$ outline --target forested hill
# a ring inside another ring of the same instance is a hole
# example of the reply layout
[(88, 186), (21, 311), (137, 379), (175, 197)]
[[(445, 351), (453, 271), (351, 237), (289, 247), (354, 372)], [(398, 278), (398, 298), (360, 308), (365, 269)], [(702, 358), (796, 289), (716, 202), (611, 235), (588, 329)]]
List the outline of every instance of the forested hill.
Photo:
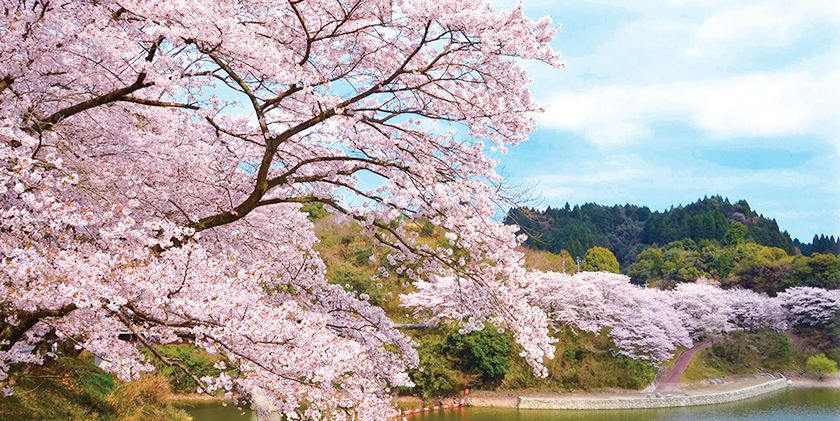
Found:
[[(588, 249), (595, 246), (604, 247), (612, 251), (621, 264), (633, 262), (639, 253), (650, 247), (690, 239), (698, 243), (704, 240), (714, 241), (721, 245), (727, 245), (750, 239), (761, 245), (783, 249), (790, 255), (795, 255), (795, 244), (788, 233), (780, 230), (775, 220), (767, 218), (752, 210), (744, 199), (734, 203), (719, 196), (712, 196), (685, 206), (674, 207), (663, 212), (652, 212), (648, 207), (631, 205), (604, 206), (592, 203), (571, 207), (568, 203), (562, 208), (548, 208), (543, 211), (525, 208), (512, 208), (506, 217), (506, 223), (520, 225), (522, 233), (528, 234), (527, 247), (559, 253), (563, 249), (568, 250), (572, 256), (584, 256)], [(810, 250), (817, 244), (805, 245), (797, 241), (796, 245), (808, 252), (833, 250)], [(837, 243), (833, 242), (827, 248), (836, 247)]]

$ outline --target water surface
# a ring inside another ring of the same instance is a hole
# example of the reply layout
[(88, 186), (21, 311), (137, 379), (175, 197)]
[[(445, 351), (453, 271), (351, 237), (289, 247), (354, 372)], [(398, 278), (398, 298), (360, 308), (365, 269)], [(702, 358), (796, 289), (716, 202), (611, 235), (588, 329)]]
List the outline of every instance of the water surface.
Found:
[[(676, 408), (624, 410), (573, 411), (565, 410), (519, 410), (511, 408), (465, 408), (454, 410), (415, 414), (408, 416), (408, 421), (726, 421), (730, 420), (749, 421), (840, 421), (840, 390), (817, 388), (800, 389), (788, 388), (750, 399), (724, 404)], [(252, 411), (239, 409), (231, 405), (224, 407), (218, 403), (201, 403), (186, 408), (195, 421), (251, 421), (256, 419)]]

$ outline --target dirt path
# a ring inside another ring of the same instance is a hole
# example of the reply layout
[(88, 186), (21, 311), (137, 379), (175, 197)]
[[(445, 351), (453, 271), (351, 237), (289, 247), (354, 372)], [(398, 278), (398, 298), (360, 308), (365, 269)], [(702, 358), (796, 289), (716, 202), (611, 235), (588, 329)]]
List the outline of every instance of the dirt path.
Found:
[(695, 355), (701, 350), (709, 347), (721, 341), (722, 337), (714, 337), (703, 342), (684, 352), (680, 355), (657, 388), (657, 392), (666, 394), (674, 392), (679, 384), (681, 377)]

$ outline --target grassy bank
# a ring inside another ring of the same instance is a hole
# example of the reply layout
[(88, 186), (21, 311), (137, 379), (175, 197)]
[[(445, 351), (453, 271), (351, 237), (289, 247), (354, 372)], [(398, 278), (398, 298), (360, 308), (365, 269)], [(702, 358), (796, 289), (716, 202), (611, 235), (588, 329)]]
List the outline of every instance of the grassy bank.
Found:
[(768, 330), (757, 332), (735, 332), (725, 335), (722, 342), (701, 351), (694, 358), (682, 377), (681, 382), (694, 382), (712, 378), (750, 375), (763, 372), (781, 373), (789, 377), (804, 374), (805, 363), (809, 357), (821, 351), (811, 338), (796, 335), (790, 332), (773, 332)]
[(22, 368), (15, 376), (14, 395), (0, 398), (0, 421), (45, 421), (49, 420), (98, 421), (186, 421), (191, 419), (186, 413), (173, 407), (169, 401), (171, 394), (168, 382), (159, 376), (143, 375), (137, 380), (127, 383), (120, 381), (95, 366), (92, 356), (83, 353), (80, 357), (62, 357), (49, 361), (43, 366), (31, 366)]

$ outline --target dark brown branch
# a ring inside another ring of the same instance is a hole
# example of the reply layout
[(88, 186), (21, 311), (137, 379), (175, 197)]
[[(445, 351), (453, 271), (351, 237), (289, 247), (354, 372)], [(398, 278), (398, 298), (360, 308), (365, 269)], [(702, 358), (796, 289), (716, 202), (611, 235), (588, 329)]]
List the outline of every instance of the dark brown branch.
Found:
[(129, 302), (124, 307), (130, 311), (141, 320), (163, 326), (177, 328), (188, 328), (195, 327), (197, 323), (189, 320), (185, 320), (180, 322), (174, 322), (158, 318), (142, 311)]
[(13, 80), (11, 77), (7, 75), (2, 79), (0, 79), (0, 93), (1, 93), (6, 89), (10, 87), (13, 82)]
[[(45, 118), (35, 121), (30, 130), (40, 133), (52, 129), (53, 126), (64, 119), (84, 111), (109, 103), (120, 100), (141, 89), (154, 85), (154, 82), (145, 82), (146, 72), (140, 72), (133, 84), (126, 87), (112, 91), (108, 93), (60, 110)], [(161, 38), (152, 44), (147, 55), (146, 59), (147, 63), (152, 61), (163, 39)]]
[(311, 47), (313, 40), (307, 28), (304, 20), (301, 14), (295, 5), (303, 0), (298, 0), (296, 1), (290, 1), (289, 3), (292, 9), (299, 21), (306, 37), (306, 48), (304, 54), (302, 58), (297, 64), (301, 66), (307, 62), (309, 58), (311, 51)]
[(259, 125), (263, 134), (267, 134), (269, 133), (263, 109), (260, 105), (256, 96), (249, 87), (245, 81), (235, 71), (212, 52), (204, 49), (200, 49), (201, 52), (205, 54), (231, 78), (249, 99), (256, 114)]
[[(232, 210), (203, 218), (191, 226), (196, 232), (231, 223), (245, 216), (256, 208), (265, 194), (269, 189), (268, 174), (279, 146), (284, 142), (296, 135), (323, 122), (336, 115), (337, 111), (372, 95), (380, 91), (382, 87), (388, 85), (405, 72), (407, 65), (422, 49), (426, 42), (432, 22), (427, 22), (424, 35), (416, 47), (388, 77), (381, 81), (372, 85), (366, 90), (348, 99), (329, 109), (322, 111), (308, 120), (301, 123), (270, 139), (268, 143), (256, 175), (254, 189), (246, 199)], [(255, 108), (259, 112), (258, 116), (262, 115), (254, 96), (249, 94)], [(239, 82), (244, 89), (248, 88), (243, 82)], [(222, 66), (225, 64), (217, 61), (218, 65)], [(259, 124), (263, 124), (262, 118)]]
[(131, 97), (126, 97), (117, 98), (117, 101), (129, 102), (144, 105), (167, 108), (182, 108), (194, 110), (198, 110), (202, 108), (191, 104), (186, 104), (171, 102), (160, 101), (143, 99)]
[(165, 364), (170, 367), (175, 367), (181, 370), (196, 383), (201, 390), (210, 395), (211, 391), (206, 389), (200, 379), (196, 376), (184, 365), (173, 361), (168, 358), (161, 353), (150, 343), (145, 338), (134, 326), (124, 314), (118, 312), (117, 316), (124, 325), (134, 334), (137, 339), (155, 355), (155, 357)]
[[(0, 331), (0, 350), (5, 351), (9, 351), (26, 333), (30, 329), (45, 318), (65, 316), (77, 308), (74, 304), (68, 304), (57, 309), (42, 309), (32, 312), (12, 312), (11, 315), (17, 317), (17, 324), (13, 325), (9, 323), (4, 322)], [(6, 318), (9, 314), (0, 313)]]

